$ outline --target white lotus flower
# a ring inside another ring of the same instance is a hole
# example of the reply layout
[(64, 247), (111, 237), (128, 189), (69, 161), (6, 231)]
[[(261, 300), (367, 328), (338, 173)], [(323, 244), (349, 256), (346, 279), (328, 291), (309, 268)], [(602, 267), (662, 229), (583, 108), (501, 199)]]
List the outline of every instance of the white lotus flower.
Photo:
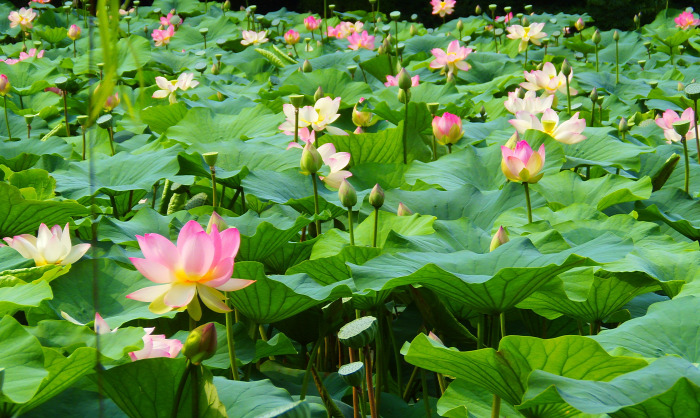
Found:
[(577, 112), (567, 121), (560, 124), (558, 115), (553, 109), (547, 109), (543, 114), (541, 120), (531, 113), (524, 111), (516, 112), (516, 119), (509, 121), (515, 128), (519, 134), (524, 134), (526, 130), (531, 129), (539, 130), (546, 133), (556, 140), (566, 144), (574, 144), (582, 141), (587, 138), (581, 134), (586, 126), (586, 120), (578, 118), (580, 112)]
[(90, 244), (79, 244), (72, 247), (70, 237), (68, 224), (66, 224), (63, 231), (58, 224), (50, 229), (42, 223), (39, 229), (37, 237), (27, 234), (18, 235), (11, 238), (4, 238), (5, 242), (12, 248), (19, 252), (23, 257), (34, 259), (36, 266), (53, 265), (69, 265), (79, 260), (87, 251), (90, 247)]
[(552, 107), (554, 96), (552, 95), (546, 95), (538, 98), (535, 91), (527, 91), (522, 99), (518, 97), (519, 95), (520, 88), (518, 88), (513, 92), (508, 92), (508, 98), (504, 103), (505, 108), (511, 113), (515, 114), (520, 111), (525, 111), (534, 114), (540, 114)]
[[(299, 128), (311, 126), (314, 131), (319, 131), (326, 130), (329, 134), (338, 135), (347, 135), (347, 133), (341, 129), (329, 125), (339, 118), (338, 110), (340, 105), (341, 98), (339, 97), (332, 99), (328, 97), (322, 97), (312, 106), (305, 106), (299, 109)], [(279, 127), (280, 130), (294, 132), (295, 125), (294, 107), (288, 104), (283, 106), (283, 110), (287, 119)]]
[(169, 103), (173, 104), (177, 102), (175, 92), (179, 89), (183, 91), (195, 87), (200, 83), (194, 79), (194, 73), (183, 73), (175, 80), (168, 80), (164, 77), (156, 77), (155, 79), (157, 86), (161, 89), (154, 92), (152, 96), (154, 98), (162, 98), (169, 97)]

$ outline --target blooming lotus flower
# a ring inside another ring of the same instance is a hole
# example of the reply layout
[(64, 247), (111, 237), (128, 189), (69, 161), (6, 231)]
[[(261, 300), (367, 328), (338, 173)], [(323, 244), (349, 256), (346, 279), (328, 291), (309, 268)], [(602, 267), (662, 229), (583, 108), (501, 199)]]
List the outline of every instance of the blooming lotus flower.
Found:
[(31, 8), (22, 8), (18, 11), (11, 11), (8, 17), (10, 21), (10, 27), (12, 28), (20, 26), (21, 30), (26, 31), (33, 28), (32, 22), (37, 15)]
[(453, 40), (448, 46), (447, 50), (445, 51), (439, 48), (432, 49), (431, 52), (435, 58), (430, 64), (430, 68), (438, 69), (448, 67), (448, 73), (454, 73), (456, 69), (466, 71), (470, 69), (470, 65), (464, 61), (469, 54), (473, 52), (472, 48), (460, 47), (458, 40)]
[(546, 37), (546, 33), (541, 31), (544, 27), (545, 23), (533, 23), (526, 27), (519, 25), (513, 25), (506, 28), (508, 32), (507, 38), (512, 39), (520, 39), (519, 50), (520, 53), (525, 50), (529, 42), (530, 42), (536, 45), (541, 45), (540, 39)]
[(11, 85), (8, 78), (5, 74), (0, 74), (0, 96), (4, 96), (8, 94), (9, 93), (11, 89)]
[(74, 41), (80, 38), (81, 32), (81, 28), (74, 24), (72, 25), (71, 25), (67, 32), (67, 34), (68, 38)]
[[(561, 71), (557, 74), (555, 67), (551, 62), (547, 62), (543, 65), (542, 70), (534, 70), (530, 72), (525, 71), (524, 76), (527, 81), (520, 84), (520, 86), (528, 90), (537, 91), (543, 89), (546, 94), (555, 94), (557, 90), (566, 95), (566, 77)], [(568, 77), (570, 85), (573, 76), (573, 69)], [(575, 95), (578, 93), (575, 89), (570, 88), (571, 95)]]
[(321, 172), (326, 172), (329, 174), (323, 175), (319, 175), (319, 179), (323, 181), (328, 186), (334, 189), (338, 189), (343, 180), (353, 175), (352, 173), (343, 169), (348, 165), (351, 157), (350, 153), (346, 152), (336, 152), (335, 146), (331, 143), (327, 143), (322, 145), (317, 149), (323, 160), (324, 166), (328, 166), (328, 170), (321, 169)]
[[(299, 128), (304, 127), (311, 126), (313, 130), (318, 131), (327, 130), (329, 134), (340, 135), (347, 135), (347, 133), (341, 129), (329, 125), (333, 122), (341, 115), (337, 114), (341, 98), (332, 99), (328, 97), (323, 97), (316, 102), (313, 106), (305, 106), (299, 109)], [(287, 119), (279, 127), (280, 130), (294, 132), (295, 128), (295, 122), (294, 107), (290, 104), (284, 104), (283, 110)]]
[(29, 3), (31, 4), (32, 2), (40, 4), (46, 4), (50, 3), (51, 0), (31, 0)]
[(120, 16), (124, 17), (122, 16), (132, 15), (136, 13), (136, 9), (134, 8), (129, 9), (128, 11), (120, 8), (119, 11)]
[(674, 20), (676, 27), (680, 28), (684, 30), (692, 29), (692, 28), (700, 25), (700, 19), (695, 18), (694, 14), (688, 11), (684, 11), (678, 16)]
[(289, 45), (294, 45), (298, 43), (300, 39), (300, 33), (292, 29), (288, 30), (284, 35), (285, 42)]
[(353, 50), (357, 50), (361, 48), (372, 50), (374, 49), (374, 44), (375, 36), (369, 36), (367, 31), (363, 31), (361, 35), (356, 32), (351, 34), (348, 38), (349, 43), (348, 47)]
[(356, 105), (354, 106), (352, 114), (352, 120), (355, 125), (359, 128), (365, 127), (369, 127), (377, 123), (379, 119), (374, 117), (373, 113), (368, 111), (364, 111), (358, 110), (358, 105), (361, 105), (365, 101), (364, 97), (361, 97)]
[(4, 240), (9, 246), (17, 251), (25, 258), (30, 258), (34, 260), (37, 267), (47, 265), (69, 265), (79, 260), (87, 251), (90, 247), (90, 244), (79, 244), (72, 247), (70, 237), (68, 224), (66, 224), (63, 231), (58, 224), (49, 229), (46, 225), (42, 223), (39, 228), (37, 237), (27, 234), (18, 235), (11, 238), (4, 238)]
[(435, 116), (432, 122), (433, 132), (437, 141), (441, 145), (451, 145), (456, 143), (463, 137), (462, 122), (460, 117), (446, 111), (442, 116)]
[(129, 353), (130, 358), (135, 361), (143, 359), (164, 357), (173, 358), (178, 355), (182, 348), (182, 342), (176, 339), (166, 339), (164, 335), (150, 335), (156, 329), (152, 327), (150, 328), (143, 328), (146, 333), (142, 338), (144, 343), (143, 349)]
[(502, 153), (502, 160), (501, 167), (503, 172), (508, 179), (515, 182), (535, 183), (539, 181), (543, 175), (541, 171), (544, 165), (545, 159), (545, 149), (544, 144), (540, 146), (538, 151), (534, 152), (527, 141), (519, 141), (514, 150), (504, 146), (501, 147)]
[(183, 20), (176, 15), (175, 13), (175, 9), (173, 9), (165, 16), (161, 16), (159, 22), (160, 20), (161, 27), (166, 27), (172, 25), (172, 18), (175, 17), (179, 18), (179, 23), (177, 24), (182, 24)]
[(690, 122), (690, 128), (688, 132), (685, 136), (685, 140), (689, 140), (695, 138), (694, 128), (695, 124), (694, 112), (692, 108), (687, 108), (680, 117), (675, 111), (670, 109), (666, 110), (661, 117), (656, 118), (655, 121), (658, 126), (664, 130), (664, 135), (668, 143), (678, 142), (683, 138), (677, 133), (676, 133), (673, 127), (673, 123), (680, 121), (686, 120)]
[(251, 31), (245, 30), (247, 31), (242, 31), (242, 35), (243, 39), (241, 42), (242, 45), (257, 45), (262, 44), (268, 41), (267, 35), (267, 31), (262, 31), (258, 32), (250, 30)]
[(159, 46), (168, 45), (175, 33), (175, 29), (173, 25), (169, 25), (167, 29), (162, 30), (158, 29), (154, 29), (151, 36), (155, 42), (155, 46)]
[(322, 21), (320, 18), (315, 18), (312, 14), (304, 19), (304, 24), (307, 30), (312, 31), (318, 29)]
[(160, 90), (155, 91), (152, 96), (152, 98), (163, 98), (168, 97), (171, 104), (176, 103), (177, 101), (175, 93), (178, 89), (184, 91), (190, 88), (196, 87), (199, 83), (198, 81), (194, 80), (194, 73), (183, 73), (175, 80), (168, 80), (160, 76), (155, 78), (156, 83)]
[[(398, 86), (398, 77), (387, 75), (386, 77), (387, 81), (383, 84), (387, 87)], [(412, 82), (411, 87), (416, 87), (419, 85), (420, 77), (419, 75), (416, 75), (410, 78)]]
[(578, 118), (579, 112), (577, 112), (567, 121), (559, 124), (559, 116), (553, 109), (548, 109), (543, 112), (541, 121), (534, 115), (525, 111), (516, 112), (516, 118), (509, 121), (515, 128), (519, 134), (524, 134), (526, 130), (533, 129), (541, 131), (546, 133), (557, 141), (567, 144), (574, 144), (582, 141), (587, 138), (581, 134), (586, 126), (585, 119)]
[(443, 1), (435, 0), (431, 0), (430, 4), (433, 7), (432, 14), (437, 15), (444, 18), (446, 14), (447, 16), (453, 13), (456, 2), (455, 0), (449, 0)]
[[(299, 128), (298, 134), (300, 139), (304, 144), (309, 143), (315, 143), (315, 131), (312, 129), (308, 129), (308, 127)], [(298, 143), (293, 141), (288, 144), (286, 149), (295, 148), (304, 148)], [(287, 135), (294, 136), (294, 132), (288, 131), (283, 131)]]
[(343, 39), (354, 33), (361, 33), (365, 23), (359, 21), (354, 23), (350, 22), (341, 22), (335, 27), (328, 27), (328, 37), (334, 37), (338, 39)]
[(152, 233), (136, 237), (145, 258), (129, 258), (135, 267), (148, 279), (160, 285), (145, 288), (129, 294), (127, 298), (150, 303), (149, 309), (156, 314), (166, 313), (174, 309), (187, 308), (189, 315), (197, 321), (201, 316), (201, 308), (197, 294), (201, 298), (205, 305), (215, 312), (226, 312), (231, 310), (223, 301), (226, 297), (219, 291), (235, 291), (252, 284), (253, 280), (232, 279), (234, 260), (240, 245), (240, 234), (236, 228), (229, 228), (219, 233), (217, 225), (213, 225), (209, 235), (197, 221), (188, 221), (181, 230), (176, 245), (161, 235)]
[(517, 88), (516, 91), (508, 93), (508, 98), (504, 103), (505, 108), (511, 113), (514, 114), (521, 111), (525, 111), (532, 114), (540, 114), (552, 107), (554, 96), (552, 95), (545, 95), (542, 97), (538, 97), (534, 91), (527, 91), (523, 99), (518, 97), (520, 88)]

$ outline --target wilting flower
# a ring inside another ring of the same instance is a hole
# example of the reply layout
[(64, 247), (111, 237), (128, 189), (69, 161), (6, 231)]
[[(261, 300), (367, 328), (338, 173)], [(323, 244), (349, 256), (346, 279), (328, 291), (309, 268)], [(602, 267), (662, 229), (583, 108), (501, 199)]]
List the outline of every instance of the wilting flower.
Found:
[(545, 95), (539, 98), (534, 91), (527, 91), (522, 99), (518, 97), (520, 88), (517, 88), (516, 91), (508, 93), (508, 98), (504, 103), (505, 108), (511, 113), (514, 114), (521, 111), (525, 111), (532, 114), (539, 114), (552, 107), (554, 96), (552, 95)]
[(255, 282), (250, 280), (232, 279), (234, 260), (240, 245), (240, 234), (236, 228), (229, 228), (219, 233), (217, 225), (213, 225), (209, 234), (195, 221), (188, 221), (179, 233), (177, 244), (173, 244), (169, 239), (154, 233), (136, 236), (145, 258), (129, 258), (135, 267), (148, 279), (161, 285), (144, 288), (130, 294), (126, 298), (150, 303), (149, 309), (153, 312), (159, 314), (186, 307), (191, 317), (197, 321), (201, 316), (201, 308), (197, 294), (201, 298), (205, 305), (216, 312), (226, 312), (231, 310), (223, 301), (226, 297), (219, 291), (233, 291), (241, 289)]
[(163, 98), (168, 97), (171, 104), (178, 102), (174, 93), (179, 89), (183, 91), (195, 87), (200, 83), (194, 79), (194, 73), (183, 73), (175, 80), (168, 80), (160, 76), (155, 78), (156, 83), (160, 90), (155, 91), (152, 96), (152, 98)]
[(160, 21), (161, 27), (166, 27), (172, 25), (172, 18), (175, 17), (179, 18), (179, 23), (177, 24), (182, 24), (183, 20), (178, 16), (175, 14), (175, 10), (173, 8), (166, 16), (162, 16), (160, 17)]
[(31, 8), (22, 8), (18, 11), (11, 11), (8, 17), (10, 21), (10, 27), (12, 28), (20, 26), (23, 31), (33, 28), (32, 22), (37, 15)]
[(454, 73), (455, 69), (466, 71), (470, 69), (470, 65), (464, 61), (469, 54), (473, 52), (472, 48), (460, 47), (458, 40), (453, 40), (448, 46), (447, 50), (445, 51), (439, 48), (432, 49), (431, 52), (435, 58), (430, 64), (430, 68), (438, 69), (447, 67), (449, 73)]
[(343, 39), (350, 35), (354, 33), (361, 33), (364, 26), (363, 22), (358, 21), (354, 23), (350, 22), (341, 22), (335, 27), (328, 27), (328, 37), (334, 37), (338, 39)]
[[(347, 135), (347, 133), (341, 129), (330, 126), (340, 115), (338, 113), (341, 98), (332, 99), (328, 97), (322, 97), (312, 106), (305, 106), (299, 109), (299, 128), (310, 126), (313, 130), (318, 131), (327, 130), (329, 134), (338, 135)], [(284, 104), (283, 110), (287, 119), (278, 128), (284, 131), (288, 131), (293, 133), (295, 128), (295, 122), (294, 107), (290, 104)]]
[(79, 260), (87, 251), (90, 247), (90, 244), (78, 244), (72, 247), (70, 237), (68, 223), (63, 229), (58, 225), (53, 226), (50, 230), (46, 225), (42, 223), (39, 228), (37, 237), (27, 234), (18, 235), (11, 238), (4, 238), (4, 241), (12, 248), (19, 252), (23, 257), (34, 259), (36, 266), (53, 265), (69, 265)]
[[(529, 72), (525, 71), (524, 74), (526, 81), (520, 84), (524, 89), (535, 91), (544, 90), (546, 94), (553, 94), (557, 91), (566, 94), (566, 76), (560, 71), (558, 74), (554, 66), (551, 62), (547, 62), (543, 65), (542, 70), (534, 70)], [(571, 95), (576, 95), (578, 92), (574, 89), (570, 87)], [(573, 69), (568, 77), (570, 85), (573, 76)]]
[(673, 127), (673, 123), (680, 121), (690, 121), (690, 128), (684, 139), (689, 140), (695, 138), (694, 128), (695, 124), (694, 112), (692, 108), (687, 108), (680, 116), (674, 111), (670, 109), (666, 110), (661, 117), (656, 118), (655, 121), (658, 126), (664, 130), (664, 135), (668, 143), (678, 142), (682, 139), (680, 135), (676, 133)]
[(349, 43), (348, 47), (353, 50), (357, 50), (361, 48), (372, 50), (374, 49), (374, 44), (375, 36), (369, 36), (367, 31), (363, 31), (361, 35), (356, 32), (348, 36)]
[(680, 28), (684, 30), (690, 29), (699, 25), (700, 25), (700, 19), (696, 19), (693, 13), (688, 11), (684, 11), (678, 16), (674, 20), (676, 27)]
[(164, 357), (173, 358), (178, 355), (182, 348), (182, 342), (176, 339), (166, 339), (164, 335), (150, 335), (156, 329), (152, 327), (150, 328), (143, 328), (146, 333), (142, 338), (144, 343), (143, 349), (129, 353), (130, 358), (135, 361), (143, 359)]
[(445, 17), (445, 16), (453, 13), (456, 2), (455, 0), (449, 0), (443, 1), (435, 0), (431, 0), (430, 4), (433, 7), (432, 14), (437, 15), (441, 17)]
[(513, 25), (506, 28), (508, 32), (507, 38), (512, 39), (520, 39), (519, 52), (524, 51), (528, 43), (530, 42), (536, 45), (541, 45), (540, 39), (546, 37), (546, 33), (541, 31), (545, 25), (544, 23), (533, 23), (526, 27), (519, 25)]
[(11, 89), (11, 85), (8, 78), (5, 74), (0, 74), (0, 96), (4, 96), (8, 94), (9, 93)]
[(71, 25), (67, 32), (67, 34), (68, 38), (74, 41), (80, 38), (81, 32), (81, 28), (74, 24), (72, 25)]
[(502, 153), (502, 160), (501, 167), (503, 172), (508, 179), (515, 182), (537, 183), (543, 175), (541, 171), (544, 165), (545, 159), (545, 149), (544, 144), (540, 146), (538, 151), (534, 152), (527, 141), (519, 141), (514, 149), (504, 146), (501, 147)]
[[(387, 87), (398, 86), (398, 77), (393, 76), (391, 75), (387, 75), (386, 77), (387, 81), (383, 84)], [(419, 85), (420, 77), (419, 75), (416, 75), (410, 78), (412, 82), (411, 87), (416, 87)]]
[(312, 14), (304, 19), (304, 24), (307, 30), (312, 31), (318, 29), (322, 21), (322, 19), (318, 18), (319, 19), (315, 18)]
[(365, 101), (364, 97), (361, 97), (356, 105), (354, 106), (352, 114), (352, 120), (354, 124), (358, 127), (369, 127), (375, 124), (380, 119), (374, 117), (373, 113), (368, 111), (358, 110), (358, 105), (363, 105), (361, 104)]
[(582, 141), (587, 138), (581, 134), (586, 126), (586, 119), (578, 119), (579, 113), (578, 111), (567, 121), (559, 124), (559, 116), (553, 109), (548, 109), (543, 112), (541, 121), (534, 115), (525, 111), (516, 112), (516, 118), (509, 121), (515, 128), (519, 134), (524, 134), (526, 130), (533, 129), (541, 131), (546, 133), (557, 141), (567, 144), (574, 144)]
[(435, 116), (432, 122), (433, 132), (438, 143), (442, 145), (453, 144), (457, 143), (463, 137), (462, 122), (461, 117), (450, 113), (446, 112), (441, 116)]
[(285, 42), (290, 45), (294, 45), (298, 43), (300, 39), (300, 33), (294, 30), (295, 29), (291, 29), (285, 33), (284, 36)]
[(251, 31), (245, 30), (247, 31), (242, 31), (242, 35), (243, 39), (241, 42), (242, 45), (257, 45), (262, 44), (268, 41), (267, 35), (267, 31), (262, 31), (258, 32), (250, 30)]
[(169, 25), (167, 29), (159, 30), (161, 29), (154, 29), (152, 33), (152, 37), (155, 42), (155, 46), (168, 45), (175, 33), (175, 29), (173, 25)]

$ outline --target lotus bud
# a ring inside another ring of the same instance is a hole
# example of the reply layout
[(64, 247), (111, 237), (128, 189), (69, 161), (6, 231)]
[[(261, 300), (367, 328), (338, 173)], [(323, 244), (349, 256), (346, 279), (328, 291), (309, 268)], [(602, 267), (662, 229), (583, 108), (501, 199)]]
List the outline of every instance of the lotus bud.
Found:
[(482, 117), (486, 116), (487, 113), (484, 105), (482, 105), (480, 110), (480, 114)]
[(202, 154), (203, 159), (204, 159), (206, 164), (210, 167), (214, 167), (216, 164), (218, 157), (218, 152), (210, 152)]
[(504, 226), (500, 226), (497, 232), (493, 237), (491, 241), (489, 251), (493, 251), (500, 246), (508, 242), (509, 238), (507, 233), (503, 227)]
[(618, 127), (619, 132), (626, 132), (629, 128), (627, 119), (623, 117), (621, 117)]
[(592, 36), (592, 40), (594, 44), (598, 45), (601, 41), (602, 40), (600, 32), (598, 29), (596, 29)]
[(597, 102), (598, 97), (597, 88), (593, 88), (593, 89), (590, 94), (589, 97), (594, 104)]
[(81, 28), (74, 24), (72, 25), (71, 25), (67, 32), (67, 37), (74, 41), (80, 38), (81, 32)]
[(309, 175), (317, 173), (323, 165), (322, 157), (316, 148), (312, 143), (307, 143), (303, 149), (301, 158), (300, 162), (300, 166), (302, 174)]
[(376, 184), (371, 191), (369, 197), (369, 201), (370, 205), (377, 209), (381, 208), (383, 206), (385, 198), (384, 192), (380, 185)]
[(358, 106), (364, 102), (365, 98), (360, 98), (359, 102), (354, 106), (352, 114), (352, 120), (355, 125), (359, 127), (368, 127), (373, 125), (377, 120), (373, 121), (373, 114), (368, 111), (362, 111), (358, 110)]
[(464, 25), (461, 19), (459, 20), (458, 20), (456, 25), (456, 29), (461, 32), (464, 28)]
[(347, 208), (351, 208), (357, 204), (357, 195), (355, 190), (351, 184), (346, 180), (348, 179), (343, 179), (340, 186), (338, 191), (339, 199), (342, 205)]
[(562, 61), (561, 71), (563, 75), (567, 77), (571, 74), (572, 70), (572, 69), (568, 61), (569, 60), (564, 59), (563, 63)]
[(522, 26), (526, 27), (529, 26), (529, 19), (525, 16), (524, 16), (519, 20), (521, 20)]
[(614, 41), (618, 42), (620, 38), (619, 32), (616, 29), (613, 34), (613, 37)]
[(411, 24), (409, 31), (411, 36), (416, 36), (418, 35), (418, 31), (414, 24)]
[(393, 21), (397, 21), (399, 20), (401, 16), (401, 12), (399, 11), (393, 11), (390, 13), (390, 17)]
[(114, 93), (114, 94), (107, 97), (104, 104), (104, 110), (108, 112), (112, 111), (115, 108), (119, 105), (120, 101), (118, 93)]
[(324, 94), (321, 86), (319, 86), (314, 95), (314, 101), (317, 101), (324, 97)]
[(302, 107), (303, 105), (304, 99), (304, 95), (290, 95), (290, 102), (294, 107), (298, 109)]
[(685, 87), (682, 82), (678, 82), (677, 89), (679, 92), (684, 90)]
[(397, 97), (399, 101), (400, 102), (404, 104), (408, 103), (410, 100), (410, 90), (399, 90), (398, 93)]
[(380, 55), (382, 55), (386, 53), (385, 49), (384, 49), (383, 45), (382, 45), (378, 47), (377, 52)]
[(524, 8), (525, 12), (529, 14), (531, 14), (533, 9), (533, 6), (531, 5), (525, 5)]
[(575, 22), (574, 26), (579, 32), (583, 30), (585, 27), (585, 23), (581, 17), (579, 17), (579, 19)]
[(382, 46), (387, 53), (388, 53), (391, 51), (391, 47), (390, 36), (387, 36), (384, 40), (382, 44)]
[(216, 353), (217, 345), (217, 335), (214, 323), (207, 323), (196, 328), (190, 332), (183, 346), (182, 352), (184, 356), (190, 360), (192, 364), (199, 365), (201, 362), (210, 358)]
[(475, 14), (477, 15), (481, 15), (482, 13), (482, 9), (479, 4), (475, 8)]
[(672, 125), (675, 132), (683, 138), (685, 138), (685, 137), (688, 132), (690, 128), (690, 121), (688, 120), (680, 120), (678, 121), (673, 123)]
[(306, 73), (312, 72), (313, 69), (312, 68), (311, 64), (308, 59), (304, 61), (302, 65), (302, 71)]
[(5, 96), (10, 92), (11, 86), (11, 85), (7, 76), (3, 74), (1, 75), (0, 76), (0, 96)]
[(230, 10), (231, 5), (229, 0), (226, 0), (222, 5), (222, 11), (226, 12)]
[(434, 116), (439, 108), (439, 103), (429, 103), (428, 102), (427, 107), (432, 116)]
[(214, 63), (211, 68), (211, 72), (213, 75), (217, 75), (221, 72), (219, 70), (219, 66), (215, 63)]
[(402, 68), (399, 72), (397, 76), (397, 80), (399, 88), (403, 90), (408, 90), (412, 87), (412, 82), (411, 77), (405, 69), (406, 68)]
[(413, 214), (413, 213), (407, 206), (400, 202), (397, 209), (397, 216), (409, 216)]
[(209, 234), (212, 230), (215, 225), (219, 232), (226, 230), (228, 226), (221, 216), (217, 212), (213, 212), (208, 222), (206, 231)]
[(635, 25), (639, 25), (640, 19), (638, 14), (635, 14), (633, 18), (633, 21)]

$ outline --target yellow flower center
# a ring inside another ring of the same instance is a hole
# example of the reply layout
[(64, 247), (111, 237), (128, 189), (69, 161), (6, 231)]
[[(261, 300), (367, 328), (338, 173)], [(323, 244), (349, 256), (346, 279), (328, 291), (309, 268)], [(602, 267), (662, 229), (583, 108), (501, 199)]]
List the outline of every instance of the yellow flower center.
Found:
[(210, 280), (210, 275), (208, 271), (204, 276), (190, 275), (185, 272), (184, 269), (178, 269), (175, 271), (176, 283), (202, 283), (206, 282)]
[(529, 38), (529, 35), (530, 27), (526, 27), (525, 26), (524, 31), (523, 39), (525, 39)]
[(445, 8), (446, 4), (446, 2), (440, 2), (440, 8)]
[(552, 120), (541, 120), (544, 131), (545, 132), (549, 134), (552, 134), (556, 126), (556, 121)]

